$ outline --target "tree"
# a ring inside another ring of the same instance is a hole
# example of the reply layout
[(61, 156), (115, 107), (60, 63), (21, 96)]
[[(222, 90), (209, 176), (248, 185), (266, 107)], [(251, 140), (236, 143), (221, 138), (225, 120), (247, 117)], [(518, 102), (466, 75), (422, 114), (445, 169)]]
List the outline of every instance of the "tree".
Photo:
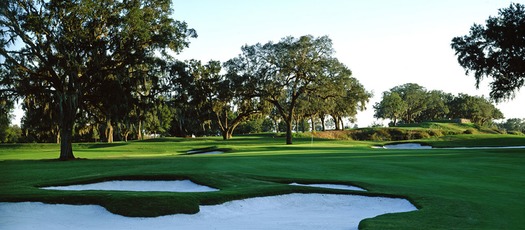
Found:
[(420, 115), (417, 120), (418, 122), (427, 121), (438, 120), (442, 120), (447, 119), (450, 111), (447, 105), (448, 105), (449, 101), (453, 99), (453, 95), (439, 90), (434, 90), (427, 92), (426, 100), (426, 108)]
[(413, 83), (408, 83), (392, 88), (391, 91), (398, 93), (406, 105), (406, 109), (402, 116), (403, 121), (407, 123), (414, 123), (426, 108), (427, 106), (426, 96), (427, 98), (427, 92), (425, 88), (417, 84)]
[[(188, 38), (196, 36), (194, 30), (188, 29), (186, 24), (169, 18), (172, 12), (169, 1), (144, 1), (136, 0), (128, 1), (86, 0), (47, 1), (41, 0), (9, 0), (0, 8), (0, 32), (3, 36), (0, 40), (0, 54), (6, 61), (1, 64), (8, 72), (1, 75), (8, 80), (1, 81), (17, 96), (22, 98), (42, 94), (50, 95), (57, 101), (58, 111), (57, 121), (59, 125), (61, 139), (60, 160), (74, 159), (72, 148), (72, 134), (75, 121), (80, 111), (89, 109), (89, 105), (107, 97), (105, 94), (95, 94), (101, 80), (115, 78), (118, 82), (137, 81), (128, 71), (136, 71), (135, 67), (141, 65), (147, 58), (155, 55), (157, 51), (165, 54), (164, 49), (170, 49), (177, 52), (189, 45)], [(11, 47), (14, 43), (22, 48)]]
[(508, 131), (518, 131), (524, 133), (525, 133), (525, 119), (515, 118), (512, 118), (508, 119), (503, 123), (500, 124), (501, 128), (502, 128)]
[[(238, 57), (231, 60), (237, 68), (232, 69), (238, 77), (240, 75), (254, 93), (275, 106), (282, 119), (286, 124), (286, 144), (292, 144), (292, 130), (293, 122), (296, 117), (296, 111), (300, 98), (304, 94), (324, 94), (323, 89), (331, 82), (339, 82), (348, 75), (340, 72), (344, 69), (349, 72), (333, 55), (332, 41), (326, 36), (315, 38), (310, 35), (298, 38), (290, 37), (283, 38), (279, 43), (269, 42), (263, 45), (259, 44), (242, 47), (242, 52)], [(339, 94), (342, 90), (329, 88), (328, 94)]]
[(366, 108), (366, 104), (373, 95), (369, 92), (365, 90), (364, 86), (359, 83), (357, 79), (353, 78), (348, 78), (348, 81), (345, 85), (345, 90), (343, 95), (333, 98), (333, 105), (329, 111), (335, 122), (335, 130), (344, 129), (343, 117), (349, 117), (351, 122), (356, 122), (356, 116), (358, 111), (364, 111)]
[(373, 107), (375, 111), (374, 116), (375, 118), (390, 119), (393, 125), (396, 126), (399, 119), (401, 119), (402, 115), (405, 113), (407, 105), (406, 104), (397, 92), (393, 92), (385, 91), (383, 93), (382, 100), (376, 103)]
[(460, 94), (452, 100), (451, 100), (449, 105), (450, 111), (450, 116), (456, 118), (463, 118), (470, 119), (474, 123), (480, 125), (485, 125), (495, 119), (503, 119), (504, 117), (501, 111), (494, 106), (490, 101), (482, 97), (476, 96), (472, 96), (464, 94)]
[(12, 101), (11, 101), (6, 98), (0, 98), (0, 141), (3, 142), (8, 138), (11, 120), (12, 115), (11, 112), (13, 108), (13, 104)]
[(173, 112), (167, 104), (162, 102), (160, 102), (155, 105), (153, 109), (149, 110), (146, 114), (146, 120), (144, 128), (151, 133), (158, 134), (163, 134), (167, 132), (170, 128), (173, 117)]
[(471, 27), (468, 35), (453, 38), (451, 45), (454, 50), (460, 65), (466, 70), (466, 75), (473, 71), (476, 81), (477, 88), (483, 78), (492, 78), (490, 97), (497, 101), (512, 98), (517, 90), (523, 86), (525, 81), (525, 5), (517, 3), (513, 3), (507, 8), (499, 9), (498, 17), (489, 17), (486, 21), (486, 26), (475, 24)]

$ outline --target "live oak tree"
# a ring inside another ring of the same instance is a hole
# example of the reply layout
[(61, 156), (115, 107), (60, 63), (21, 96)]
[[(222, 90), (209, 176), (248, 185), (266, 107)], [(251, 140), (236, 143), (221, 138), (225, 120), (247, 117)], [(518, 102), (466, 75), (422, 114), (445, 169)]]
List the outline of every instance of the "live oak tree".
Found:
[(356, 116), (358, 111), (364, 111), (366, 108), (366, 104), (372, 96), (372, 93), (367, 91), (366, 90), (363, 85), (360, 84), (357, 79), (353, 78), (346, 78), (348, 79), (344, 86), (343, 94), (342, 95), (331, 98), (332, 100), (333, 106), (330, 107), (329, 113), (333, 118), (335, 122), (335, 130), (344, 129), (343, 117), (349, 118), (351, 122), (356, 122)]
[[(196, 60), (190, 60), (184, 63), (178, 63), (174, 64), (173, 69), (172, 83), (174, 95), (178, 99), (181, 106), (190, 105), (197, 108), (198, 114), (195, 118), (200, 119), (200, 124), (216, 124), (223, 137), (224, 140), (230, 139), (234, 131), (238, 125), (257, 114), (263, 113), (266, 107), (265, 102), (255, 95), (250, 87), (244, 84), (250, 84), (235, 74), (221, 74), (222, 67), (219, 61), (210, 61), (204, 64)], [(228, 63), (223, 64), (228, 68), (234, 68), (232, 63)]]
[(393, 126), (396, 126), (399, 120), (401, 120), (403, 115), (406, 110), (407, 105), (406, 104), (398, 93), (390, 91), (383, 92), (382, 100), (376, 103), (373, 107), (375, 111), (374, 116), (375, 118), (390, 119)]
[[(140, 80), (130, 74), (149, 57), (154, 56), (156, 52), (170, 49), (177, 52), (189, 45), (187, 38), (196, 36), (194, 31), (183, 22), (176, 21), (171, 18), (170, 0), (149, 1), (133, 0), (129, 1), (107, 0), (9, 0), (1, 2), (0, 13), (0, 44), (0, 55), (6, 60), (1, 64), (8, 72), (2, 74), (2, 83), (6, 83), (2, 89), (10, 89), (19, 99), (42, 94), (50, 95), (57, 102), (58, 114), (56, 120), (59, 124), (61, 141), (60, 160), (74, 159), (72, 147), (72, 134), (75, 121), (80, 111), (88, 109), (90, 105), (106, 99), (110, 96), (104, 93), (100, 94), (98, 88), (103, 80), (113, 80), (120, 83)], [(127, 89), (122, 92), (129, 92), (133, 90)], [(130, 82), (129, 86), (136, 85)]]
[(434, 90), (430, 91), (427, 91), (425, 99), (426, 107), (416, 119), (417, 122), (437, 120), (443, 120), (451, 118), (449, 116), (450, 110), (448, 106), (449, 102), (453, 99), (453, 95), (439, 90)]
[(383, 93), (383, 99), (374, 106), (375, 112), (376, 110), (374, 117), (379, 118), (388, 118), (392, 120), (394, 127), (399, 119), (406, 123), (411, 123), (418, 121), (418, 117), (426, 110), (427, 104), (427, 92), (425, 88), (415, 83), (407, 83), (395, 87), (386, 92)]
[(480, 125), (485, 125), (491, 122), (495, 119), (503, 119), (504, 117), (502, 112), (497, 108), (487, 99), (482, 97), (476, 96), (472, 96), (465, 94), (460, 94), (449, 102), (450, 112), (450, 116), (456, 118), (463, 118), (470, 119), (474, 123)]
[(242, 77), (243, 81), (247, 82), (246, 86), (253, 90), (254, 94), (274, 105), (282, 119), (286, 124), (286, 144), (292, 144), (292, 127), (296, 114), (296, 110), (301, 96), (309, 94), (327, 97), (331, 94), (338, 94), (345, 88), (336, 88), (330, 87), (328, 92), (323, 91), (329, 84), (342, 86), (342, 84), (335, 84), (350, 75), (344, 74), (345, 68), (337, 68), (342, 65), (333, 56), (334, 52), (331, 40), (326, 36), (316, 38), (310, 35), (297, 38), (287, 37), (276, 43), (271, 42), (242, 47), (242, 53), (231, 61), (236, 67), (228, 71)]
[(512, 98), (516, 92), (524, 85), (525, 79), (525, 5), (517, 3), (513, 3), (507, 8), (500, 9), (497, 17), (489, 17), (486, 21), (486, 25), (473, 24), (468, 35), (453, 38), (451, 45), (455, 51), (459, 63), (466, 71), (466, 75), (473, 71), (476, 81), (476, 86), (479, 87), (480, 82), (485, 78), (492, 78), (493, 80), (490, 84), (491, 89), (490, 96), (494, 100), (499, 101)]

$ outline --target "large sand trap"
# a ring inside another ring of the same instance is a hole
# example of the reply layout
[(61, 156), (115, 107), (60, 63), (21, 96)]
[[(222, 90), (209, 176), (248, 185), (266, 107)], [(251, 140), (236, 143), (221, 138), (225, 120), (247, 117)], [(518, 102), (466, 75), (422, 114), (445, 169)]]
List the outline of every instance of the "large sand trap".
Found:
[(156, 181), (134, 180), (120, 180), (118, 181), (109, 181), (97, 183), (77, 185), (62, 186), (44, 187), (41, 189), (56, 190), (71, 190), (75, 191), (88, 190), (102, 190), (125, 191), (146, 191), (151, 192), (151, 191), (174, 192), (207, 192), (220, 191), (210, 187), (197, 184), (189, 180)]
[(52, 229), (56, 230), (85, 229), (108, 229), (117, 230), (140, 229), (189, 229), (193, 230), (206, 229), (298, 229), (304, 230), (313, 229), (357, 229), (359, 222), (364, 219), (387, 213), (407, 212), (417, 210), (409, 201), (401, 199), (347, 195), (321, 194), (290, 194), (276, 196), (253, 198), (228, 202), (220, 205), (206, 206), (201, 206), (199, 213), (192, 215), (181, 214), (150, 218), (135, 218), (125, 217), (109, 213), (103, 207), (95, 205), (53, 205), (33, 202), (13, 203), (0, 203), (0, 229), (10, 230), (21, 229)]

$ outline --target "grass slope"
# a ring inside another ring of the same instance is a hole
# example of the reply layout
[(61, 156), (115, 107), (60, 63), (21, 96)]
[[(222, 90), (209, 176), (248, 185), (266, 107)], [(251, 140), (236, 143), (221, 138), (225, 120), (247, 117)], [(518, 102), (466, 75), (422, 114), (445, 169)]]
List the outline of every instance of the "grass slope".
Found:
[[(213, 138), (199, 139), (170, 138), (136, 142), (109, 144), (76, 144), (74, 148), (76, 156), (87, 160), (60, 162), (50, 159), (57, 158), (59, 146), (50, 144), (32, 144), (0, 145), (0, 201), (40, 201), (52, 203), (87, 204), (100, 204), (112, 212), (129, 216), (156, 216), (174, 213), (196, 213), (200, 204), (215, 204), (242, 198), (298, 192), (349, 193), (375, 196), (379, 195), (408, 198), (421, 210), (415, 212), (384, 215), (361, 222), (360, 229), (516, 229), (525, 226), (525, 149), (477, 150), (390, 150), (369, 148), (370, 142), (334, 141), (315, 139), (296, 139), (294, 145), (284, 145), (283, 139), (266, 136), (244, 136), (225, 141)], [(92, 191), (54, 191), (37, 189), (41, 186), (74, 184), (116, 179), (179, 179), (183, 178), (217, 188), (222, 191), (209, 193), (191, 193)], [(481, 146), (511, 143), (525, 146), (525, 137), (496, 135), (471, 135), (427, 140), (434, 145), (452, 146), (462, 142)], [(358, 192), (288, 186), (288, 182), (313, 183), (337, 183), (355, 185), (366, 188), (368, 192)], [(208, 155), (180, 155), (188, 150), (211, 146), (232, 150), (228, 154)]]

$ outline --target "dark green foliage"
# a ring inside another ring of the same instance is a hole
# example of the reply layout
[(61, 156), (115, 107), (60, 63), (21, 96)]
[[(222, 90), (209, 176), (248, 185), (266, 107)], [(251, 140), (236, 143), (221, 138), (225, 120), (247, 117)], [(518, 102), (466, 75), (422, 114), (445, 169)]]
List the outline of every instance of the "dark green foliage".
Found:
[(525, 119), (515, 118), (510, 118), (506, 120), (506, 121), (499, 124), (495, 124), (500, 128), (503, 129), (510, 133), (511, 132), (525, 132)]
[(471, 27), (468, 35), (453, 38), (451, 45), (455, 52), (459, 63), (465, 70), (467, 75), (473, 71), (476, 81), (476, 86), (479, 87), (480, 82), (485, 78), (492, 78), (490, 97), (497, 101), (512, 98), (517, 91), (524, 85), (525, 79), (525, 5), (518, 3), (513, 3), (507, 8), (499, 9), (497, 17), (489, 17), (486, 21), (486, 25), (475, 24)]
[[(313, 116), (319, 111), (314, 111), (308, 108), (321, 106), (318, 102), (330, 98), (343, 97), (347, 95), (350, 99), (346, 101), (353, 106), (345, 106), (345, 113), (340, 109), (342, 115), (333, 114), (336, 119), (344, 115), (353, 116), (358, 108), (362, 108), (370, 96), (355, 79), (351, 78), (351, 71), (335, 58), (331, 40), (326, 36), (316, 38), (310, 35), (297, 38), (287, 37), (276, 43), (271, 42), (242, 47), (242, 53), (236, 58), (230, 60), (225, 64), (228, 74), (236, 77), (245, 89), (250, 89), (251, 93), (272, 104), (286, 126), (286, 144), (292, 144), (292, 128), (294, 120), (299, 118), (303, 119), (309, 116)], [(354, 93), (360, 95), (354, 97)], [(298, 117), (299, 113), (303, 117)]]
[(187, 24), (171, 19), (170, 1), (151, 1), (146, 4), (139, 1), (122, 2), (101, 0), (65, 1), (35, 1), (10, 0), (2, 3), (0, 10), (0, 25), (2, 37), (0, 41), (0, 54), (5, 60), (1, 65), (1, 76), (0, 89), (8, 88), (12, 96), (22, 99), (26, 102), (33, 100), (31, 108), (45, 108), (37, 113), (51, 118), (45, 121), (53, 128), (58, 125), (61, 146), (60, 159), (66, 160), (73, 159), (72, 141), (75, 123), (79, 117), (88, 117), (98, 119), (98, 123), (106, 123), (108, 128), (106, 132), (108, 141), (112, 140), (112, 134), (114, 122), (124, 120), (138, 102), (156, 94), (157, 78), (150, 74), (157, 65), (155, 52), (165, 54), (168, 49), (178, 52), (189, 45), (188, 38), (196, 36), (195, 30), (187, 28)]
[(394, 87), (389, 91), (383, 92), (382, 100), (374, 105), (375, 112), (374, 117), (391, 120), (390, 126), (399, 126), (416, 122), (433, 121), (449, 119), (459, 119), (457, 118), (469, 119), (476, 124), (482, 126), (486, 126), (496, 119), (502, 119), (503, 115), (501, 111), (495, 107), (495, 105), (488, 100), (482, 97), (469, 95), (460, 93), (456, 96), (440, 91), (428, 91), (419, 85), (410, 83)]
[(9, 100), (0, 90), (0, 142), (5, 142), (9, 136), (9, 132), (12, 114), (11, 113), (13, 108), (13, 104), (11, 100)]

